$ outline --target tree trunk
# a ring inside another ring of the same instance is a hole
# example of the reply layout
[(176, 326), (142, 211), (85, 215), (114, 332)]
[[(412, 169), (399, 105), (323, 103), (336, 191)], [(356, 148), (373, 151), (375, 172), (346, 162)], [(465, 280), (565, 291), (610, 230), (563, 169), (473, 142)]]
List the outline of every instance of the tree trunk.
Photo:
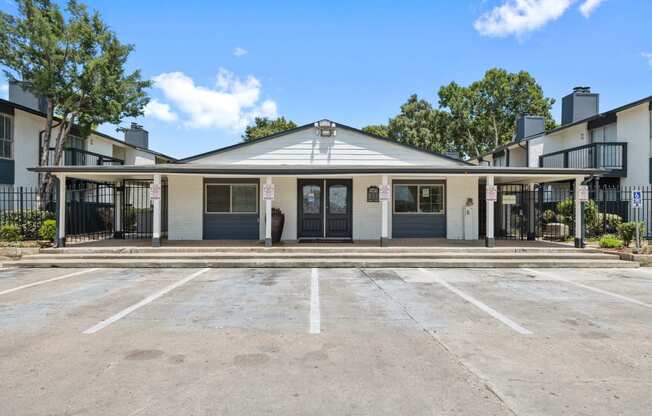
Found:
[[(52, 100), (48, 98), (47, 101), (47, 111), (44, 130), (41, 132), (40, 145), (41, 154), (39, 156), (39, 166), (47, 166), (48, 162), (48, 158), (54, 118), (54, 106)], [(41, 176), (39, 186), (39, 192), (41, 204), (43, 210), (45, 204), (47, 204), (47, 192), (46, 194), (47, 183), (51, 180), (49, 172)]]
[(495, 137), (495, 147), (498, 147), (499, 145), (499, 135), (495, 116), (493, 116), (492, 119)]
[[(72, 125), (72, 120), (68, 120), (68, 115), (66, 114), (62, 119), (56, 141), (54, 152), (53, 162), (53, 166), (58, 166), (61, 162), (61, 158), (63, 154), (64, 148), (65, 140), (69, 133), (70, 129)], [(54, 182), (54, 177), (51, 175), (47, 175), (47, 179), (45, 182), (45, 195), (49, 195), (52, 191), (52, 189)]]

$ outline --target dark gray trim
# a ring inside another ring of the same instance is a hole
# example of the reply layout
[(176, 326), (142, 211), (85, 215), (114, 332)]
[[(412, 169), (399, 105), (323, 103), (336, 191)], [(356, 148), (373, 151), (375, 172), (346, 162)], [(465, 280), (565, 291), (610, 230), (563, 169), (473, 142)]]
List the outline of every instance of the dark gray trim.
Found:
[(0, 100), (0, 113), (8, 115), (14, 115), (14, 110), (13, 106), (7, 104), (8, 102), (3, 101), (5, 100)]
[(617, 113), (608, 113), (603, 116), (594, 120), (587, 122), (587, 129), (589, 130), (607, 125), (612, 124), (617, 122)]
[(464, 166), (439, 167), (415, 166), (406, 167), (390, 166), (336, 166), (332, 167), (322, 166), (318, 167), (294, 165), (290, 167), (239, 165), (232, 165), (235, 167), (215, 167), (203, 165), (181, 164), (160, 164), (157, 165), (91, 166), (43, 166), (28, 168), (31, 172), (43, 172), (76, 174), (103, 174), (107, 173), (128, 174), (216, 174), (249, 175), (253, 176), (270, 175), (319, 175), (342, 174), (379, 174), (388, 173), (441, 174), (505, 174), (528, 175), (599, 175), (607, 172), (601, 169), (541, 168), (505, 167), (491, 167), (474, 165)]
[[(202, 158), (208, 156), (214, 155), (263, 142), (296, 132), (308, 128), (314, 128), (314, 122), (300, 126), (254, 140), (240, 143), (206, 152), (178, 160), (179, 163), (184, 163)], [(390, 143), (405, 147), (433, 156), (435, 156), (454, 161), (461, 164), (470, 165), (470, 163), (462, 160), (439, 153), (431, 152), (406, 143), (400, 143), (394, 140), (384, 137), (372, 134), (359, 129), (335, 122), (337, 127), (349, 130), (366, 136), (372, 138)]]
[(15, 182), (15, 161), (12, 159), (0, 159), (0, 184), (9, 184), (13, 185)]

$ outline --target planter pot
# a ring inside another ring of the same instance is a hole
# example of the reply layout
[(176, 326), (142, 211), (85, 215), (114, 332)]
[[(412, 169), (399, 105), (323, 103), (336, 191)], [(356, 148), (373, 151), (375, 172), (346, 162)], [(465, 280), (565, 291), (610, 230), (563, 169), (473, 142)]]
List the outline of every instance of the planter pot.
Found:
[(284, 215), (276, 215), (272, 216), (272, 241), (275, 242), (279, 242), (281, 239), (284, 226)]

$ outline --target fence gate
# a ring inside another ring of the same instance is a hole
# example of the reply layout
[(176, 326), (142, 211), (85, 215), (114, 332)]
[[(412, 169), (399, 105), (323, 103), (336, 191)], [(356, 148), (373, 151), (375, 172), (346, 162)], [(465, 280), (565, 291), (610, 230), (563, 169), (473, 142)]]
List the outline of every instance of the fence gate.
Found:
[[(497, 197), (494, 208), (494, 235), (496, 239), (505, 240), (521, 240), (532, 239), (564, 240), (574, 236), (574, 205), (573, 186), (567, 183), (536, 184), (533, 188), (528, 185), (499, 185)], [(481, 185), (479, 191), (479, 213), (480, 235), (484, 237), (486, 229), (486, 199), (484, 185)]]
[[(152, 238), (153, 232), (153, 206), (150, 197), (150, 187), (153, 181), (151, 180), (125, 180), (123, 185), (119, 191), (120, 193), (119, 198), (121, 202), (121, 226), (122, 230), (118, 230), (118, 236), (127, 239), (143, 239)], [(161, 207), (161, 237), (167, 236), (168, 223), (167, 208), (167, 184), (162, 184)]]
[(86, 181), (69, 180), (67, 184), (66, 197), (66, 236), (69, 241), (82, 241), (112, 238), (114, 234), (115, 214), (115, 189), (113, 183), (102, 183)]

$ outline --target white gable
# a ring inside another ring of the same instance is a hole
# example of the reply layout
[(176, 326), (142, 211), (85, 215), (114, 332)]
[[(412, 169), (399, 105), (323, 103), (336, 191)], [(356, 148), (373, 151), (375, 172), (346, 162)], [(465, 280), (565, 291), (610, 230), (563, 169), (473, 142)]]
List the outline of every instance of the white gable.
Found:
[(277, 165), (354, 166), (458, 166), (464, 163), (369, 136), (346, 128), (338, 127), (336, 137), (319, 137), (313, 127), (303, 129), (269, 139), (195, 159), (188, 163), (207, 164)]

